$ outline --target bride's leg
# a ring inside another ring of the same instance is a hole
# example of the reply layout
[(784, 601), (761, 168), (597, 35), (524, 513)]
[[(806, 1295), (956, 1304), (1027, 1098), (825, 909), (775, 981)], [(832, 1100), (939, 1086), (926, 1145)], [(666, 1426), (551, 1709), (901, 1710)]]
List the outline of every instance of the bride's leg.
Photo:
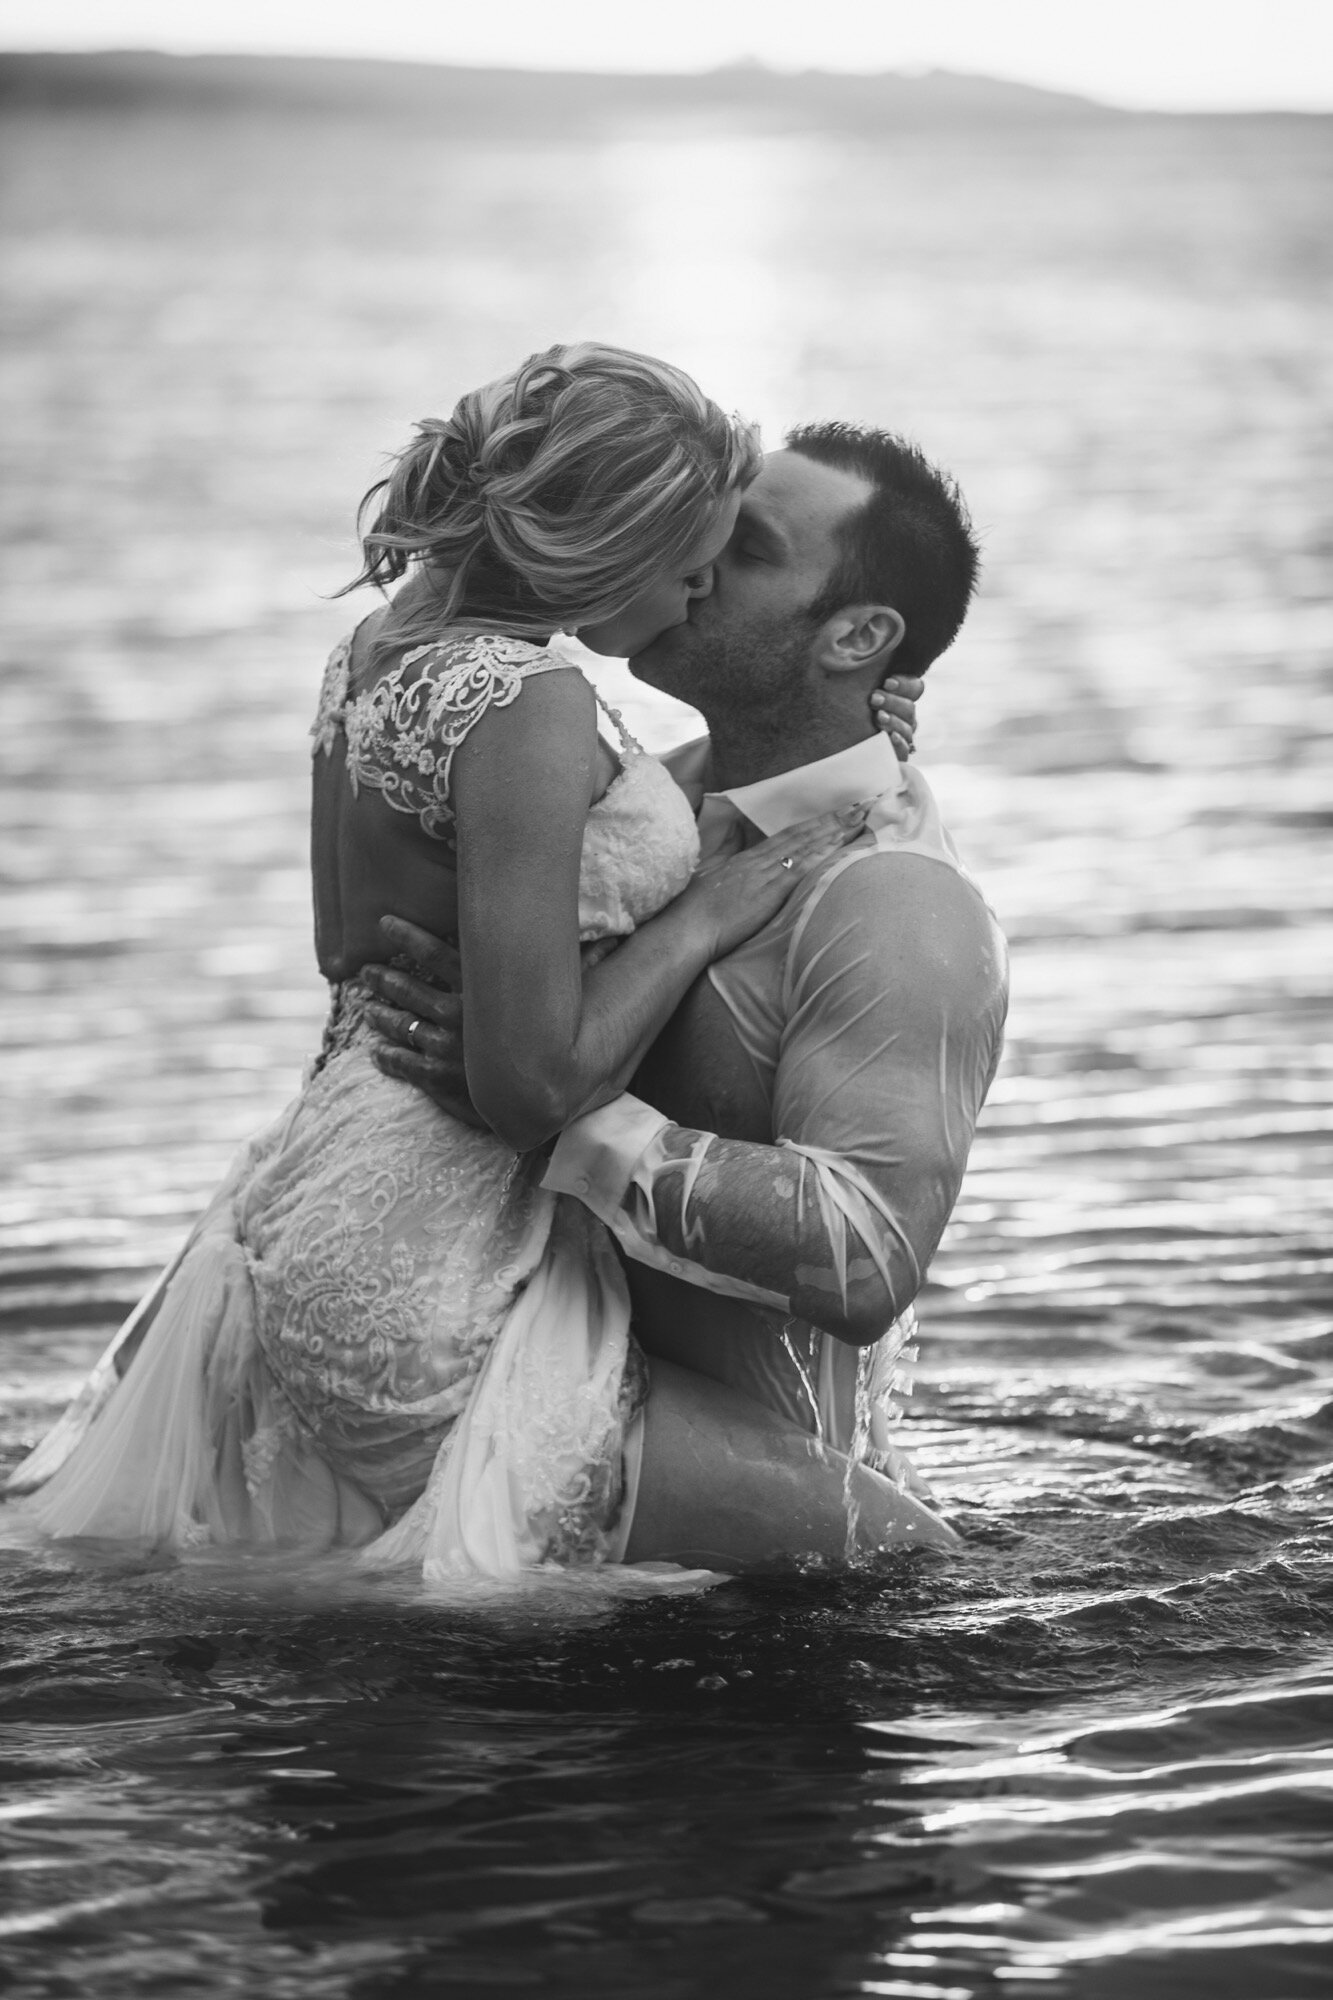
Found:
[[(638, 1496), (624, 1559), (629, 1563), (662, 1559), (732, 1571), (783, 1555), (814, 1553), (841, 1558), (847, 1550), (846, 1459), (741, 1393), (672, 1363), (652, 1360)], [(856, 1548), (957, 1545), (957, 1536), (938, 1516), (865, 1466), (852, 1470), (851, 1497), (857, 1512)]]

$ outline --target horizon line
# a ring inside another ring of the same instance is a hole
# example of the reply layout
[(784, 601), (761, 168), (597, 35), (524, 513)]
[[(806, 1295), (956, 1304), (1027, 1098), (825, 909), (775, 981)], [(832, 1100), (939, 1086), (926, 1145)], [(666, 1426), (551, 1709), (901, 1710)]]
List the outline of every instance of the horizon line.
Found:
[(1134, 102), (1068, 85), (1036, 81), (1030, 77), (996, 71), (961, 69), (942, 64), (911, 64), (900, 67), (850, 68), (833, 65), (788, 65), (749, 55), (689, 68), (554, 62), (480, 61), (378, 50), (345, 51), (297, 47), (269, 48), (218, 46), (203, 48), (168, 47), (158, 43), (64, 45), (11, 44), (0, 39), (0, 56), (75, 60), (88, 57), (149, 56), (184, 62), (229, 61), (326, 63), (331, 65), (395, 67), (493, 75), (689, 82), (735, 74), (794, 81), (817, 78), (871, 82), (890, 79), (904, 84), (940, 78), (1001, 86), (1119, 114), (1176, 117), (1292, 116), (1317, 118), (1333, 115), (1333, 96), (1327, 104), (1313, 105), (1269, 100), (1219, 103)]

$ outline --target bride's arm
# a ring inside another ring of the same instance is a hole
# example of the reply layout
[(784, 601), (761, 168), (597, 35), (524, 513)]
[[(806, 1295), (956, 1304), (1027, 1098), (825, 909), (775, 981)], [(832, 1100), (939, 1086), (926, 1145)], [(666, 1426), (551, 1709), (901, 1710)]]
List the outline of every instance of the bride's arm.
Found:
[(606, 1094), (607, 1085), (630, 1074), (691, 984), (711, 960), (747, 937), (779, 909), (802, 875), (856, 835), (857, 827), (829, 816), (700, 872), (681, 896), (585, 975), (579, 947), (579, 871), (584, 830), (595, 783), (597, 737), (594, 702), (590, 686), (574, 673), (554, 672), (529, 679), (519, 700), (486, 713), (454, 752), (450, 790), (457, 823), (459, 928), (469, 1096), (481, 1118), (519, 1152), (539, 1146)]

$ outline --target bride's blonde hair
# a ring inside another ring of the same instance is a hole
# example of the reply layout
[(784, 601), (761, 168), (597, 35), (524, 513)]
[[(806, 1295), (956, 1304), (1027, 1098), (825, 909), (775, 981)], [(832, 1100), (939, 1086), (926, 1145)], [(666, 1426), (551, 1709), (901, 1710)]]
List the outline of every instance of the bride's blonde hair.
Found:
[(613, 618), (657, 579), (683, 564), (731, 487), (751, 481), (761, 459), (756, 431), (725, 413), (682, 371), (653, 357), (587, 341), (534, 354), (513, 373), (463, 396), (448, 419), (424, 419), (385, 477), (367, 492), (357, 518), (365, 562), (348, 590), (371, 582), (385, 588), (418, 564), (437, 585), (433, 599), (395, 627), (392, 645), (423, 643), (451, 622), (539, 637)]

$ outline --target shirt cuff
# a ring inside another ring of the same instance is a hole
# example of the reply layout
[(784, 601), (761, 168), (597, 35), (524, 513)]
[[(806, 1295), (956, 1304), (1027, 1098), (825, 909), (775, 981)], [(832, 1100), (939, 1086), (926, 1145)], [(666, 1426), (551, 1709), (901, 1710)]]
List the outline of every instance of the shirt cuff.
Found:
[(541, 1184), (544, 1189), (575, 1196), (609, 1225), (617, 1215), (627, 1193), (636, 1165), (651, 1142), (672, 1123), (661, 1112), (625, 1092), (619, 1098), (574, 1120), (560, 1135)]
[[(572, 1122), (561, 1135), (541, 1184), (545, 1189), (577, 1198), (610, 1229), (626, 1255), (636, 1262), (656, 1268), (709, 1292), (787, 1311), (786, 1296), (708, 1268), (693, 1257), (674, 1253), (659, 1240), (654, 1185), (659, 1171), (667, 1166), (678, 1175), (689, 1159), (666, 1155), (660, 1141), (665, 1132), (676, 1129), (667, 1117), (625, 1093), (611, 1103)], [(698, 1146), (706, 1150), (713, 1134), (691, 1133)]]

